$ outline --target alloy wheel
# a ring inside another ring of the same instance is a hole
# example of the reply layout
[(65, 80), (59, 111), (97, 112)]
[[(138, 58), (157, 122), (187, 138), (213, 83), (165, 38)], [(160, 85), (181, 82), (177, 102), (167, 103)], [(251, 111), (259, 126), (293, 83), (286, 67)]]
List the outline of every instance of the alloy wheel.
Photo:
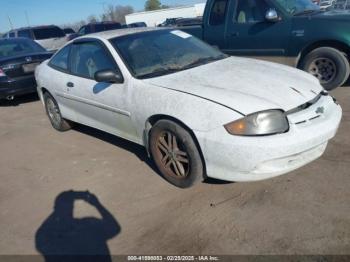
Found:
[(52, 122), (55, 126), (59, 126), (61, 122), (61, 117), (59, 109), (55, 102), (50, 98), (49, 97), (46, 101), (48, 114)]
[(176, 137), (176, 135), (169, 131), (161, 132), (157, 139), (156, 144), (157, 151), (156, 156), (163, 167), (170, 175), (179, 179), (185, 178), (189, 175), (190, 171), (190, 159), (188, 154), (183, 143)]

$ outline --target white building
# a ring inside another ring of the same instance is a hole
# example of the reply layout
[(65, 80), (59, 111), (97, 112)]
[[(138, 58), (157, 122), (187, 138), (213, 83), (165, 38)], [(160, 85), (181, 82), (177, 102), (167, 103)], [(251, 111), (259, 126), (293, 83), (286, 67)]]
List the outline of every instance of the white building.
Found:
[(196, 4), (192, 6), (186, 6), (164, 9), (151, 11), (139, 12), (127, 15), (125, 18), (127, 24), (138, 22), (144, 22), (150, 27), (156, 26), (162, 23), (168, 18), (179, 18), (177, 17), (186, 18), (191, 18), (201, 16), (203, 16), (204, 11), (205, 7), (205, 2), (200, 4)]

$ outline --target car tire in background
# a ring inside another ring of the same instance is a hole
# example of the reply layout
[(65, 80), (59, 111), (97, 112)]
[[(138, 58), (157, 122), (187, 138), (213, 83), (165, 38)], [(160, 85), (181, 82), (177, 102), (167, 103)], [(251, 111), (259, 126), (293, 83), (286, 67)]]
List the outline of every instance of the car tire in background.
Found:
[(349, 62), (345, 54), (334, 48), (328, 47), (322, 47), (316, 49), (312, 51), (303, 58), (300, 65), (300, 68), (318, 78), (322, 86), (327, 90), (331, 90), (343, 85), (348, 79), (350, 74), (350, 67)]
[(190, 187), (203, 179), (204, 169), (203, 162), (197, 146), (191, 134), (184, 128), (175, 122), (167, 120), (159, 120), (152, 128), (150, 132), (149, 146), (152, 157), (162, 176), (173, 185), (182, 188), (186, 188)]
[(45, 92), (43, 96), (45, 105), (46, 112), (53, 127), (57, 130), (61, 132), (66, 131), (72, 128), (72, 122), (69, 121), (64, 119), (61, 114), (60, 111), (59, 107), (56, 101), (52, 96), (52, 95), (47, 92)]

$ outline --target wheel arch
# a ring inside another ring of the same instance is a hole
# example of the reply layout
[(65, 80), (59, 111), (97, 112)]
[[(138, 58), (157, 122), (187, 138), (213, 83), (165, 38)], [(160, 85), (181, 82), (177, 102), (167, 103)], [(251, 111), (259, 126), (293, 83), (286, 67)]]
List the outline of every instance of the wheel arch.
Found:
[(50, 93), (49, 90), (44, 87), (41, 87), (40, 89), (42, 94), (45, 94), (46, 92)]
[(191, 128), (183, 122), (177, 118), (169, 115), (163, 114), (157, 114), (151, 116), (146, 120), (145, 125), (143, 137), (145, 147), (147, 151), (147, 153), (150, 157), (149, 142), (149, 140), (150, 132), (152, 128), (158, 121), (163, 120), (167, 120), (172, 121), (184, 128), (187, 132), (188, 131), (197, 147), (203, 164), (204, 171), (203, 178), (207, 178), (206, 173), (206, 165), (203, 153), (201, 147), (197, 138), (195, 134)]
[(39, 97), (43, 104), (44, 106), (44, 94), (47, 93), (45, 92), (50, 93), (45, 87), (42, 87), (38, 89), (39, 92), (38, 93)]
[(298, 61), (297, 62), (297, 68), (300, 68), (302, 62), (306, 55), (318, 48), (325, 47), (335, 48), (341, 52), (345, 53), (349, 61), (350, 53), (350, 46), (343, 42), (338, 40), (320, 40), (310, 44), (307, 46), (300, 52)]

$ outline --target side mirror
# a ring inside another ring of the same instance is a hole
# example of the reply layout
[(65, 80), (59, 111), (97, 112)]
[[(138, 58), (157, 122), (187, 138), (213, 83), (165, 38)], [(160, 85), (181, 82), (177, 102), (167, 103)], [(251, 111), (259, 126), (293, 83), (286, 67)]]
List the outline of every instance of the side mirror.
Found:
[(97, 82), (116, 83), (123, 83), (124, 81), (124, 79), (122, 75), (118, 70), (118, 72), (115, 70), (108, 69), (106, 70), (97, 71), (94, 76), (95, 81)]
[(265, 19), (270, 22), (275, 22), (279, 21), (279, 17), (275, 9), (270, 9), (266, 12)]

